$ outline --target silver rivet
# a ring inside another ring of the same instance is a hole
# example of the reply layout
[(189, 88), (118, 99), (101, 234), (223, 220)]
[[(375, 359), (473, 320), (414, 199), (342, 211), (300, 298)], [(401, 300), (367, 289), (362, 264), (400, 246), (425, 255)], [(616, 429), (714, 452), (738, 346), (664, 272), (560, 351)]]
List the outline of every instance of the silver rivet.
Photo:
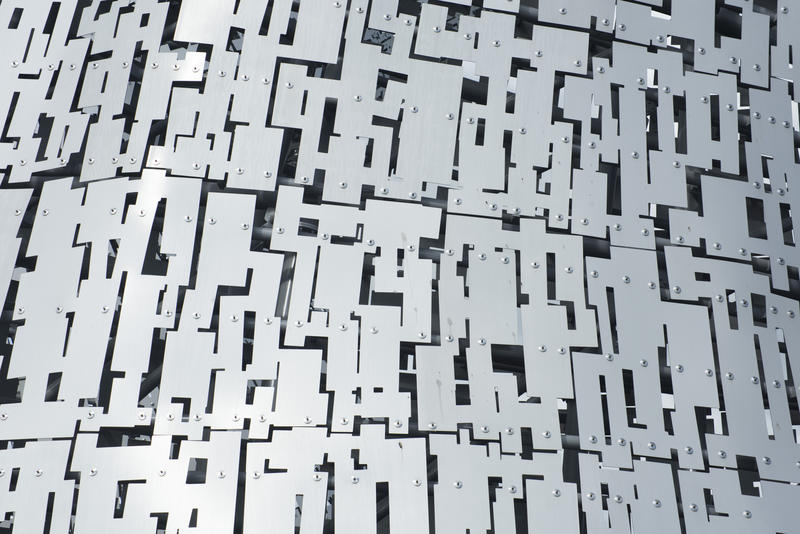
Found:
[(388, 21), (391, 20), (392, 16), (390, 14), (386, 14), (383, 16), (384, 20)]
[(356, 8), (356, 12), (360, 14), (361, 13), (365, 12), (364, 11), (363, 7), (360, 6)]
[(575, 66), (580, 67), (582, 65), (582, 61), (580, 60), (575, 60), (574, 63)]
[(775, 124), (776, 120), (774, 116), (769, 116), (768, 118), (768, 122), (771, 124)]
[(236, 172), (238, 175), (242, 175), (244, 171), (242, 168), (238, 168), (237, 167)]
[(653, 506), (657, 508), (661, 507), (661, 501), (658, 499), (654, 499), (652, 502)]
[(758, 384), (759, 382), (759, 378), (755, 376), (752, 376), (750, 380), (752, 384)]
[(648, 365), (648, 361), (645, 359), (641, 359), (640, 361), (640, 365), (643, 367), (647, 367)]
[(36, 469), (35, 472), (35, 476), (38, 477), (42, 476), (43, 472), (43, 470), (41, 469)]
[(582, 225), (588, 225), (589, 221), (589, 219), (587, 218), (582, 218), (580, 221)]
[(684, 370), (684, 369), (683, 365), (679, 364), (677, 364), (676, 366), (675, 364), (675, 369), (678, 373), (682, 373)]
[(560, 354), (564, 354), (566, 353), (566, 349), (564, 347), (560, 347), (557, 352)]
[(693, 447), (689, 446), (686, 446), (684, 449), (686, 453), (690, 455), (694, 453)]
[(107, 306), (102, 306), (101, 311), (103, 313), (108, 313), (109, 309), (109, 307)]
[(775, 306), (770, 306), (770, 312), (773, 314), (777, 314), (778, 310)]
[(499, 40), (495, 40), (491, 42), (494, 47), (499, 47), (501, 43), (500, 42)]
[(721, 449), (718, 453), (718, 456), (723, 459), (727, 457), (727, 455), (726, 451), (722, 450)]
[(586, 497), (590, 500), (594, 500), (595, 498), (595, 494), (592, 492), (588, 492), (586, 495)]
[(250, 227), (251, 226), (247, 223), (242, 223), (240, 226), (242, 230), (248, 230)]
[(646, 228), (645, 228), (641, 230), (641, 234), (644, 236), (648, 236), (649, 234), (649, 230)]
[(638, 159), (639, 157), (639, 153), (635, 151), (631, 153), (631, 157), (634, 159)]
[(706, 370), (705, 368), (704, 374), (709, 377), (713, 376), (713, 370), (708, 368)]
[(648, 285), (648, 288), (653, 289), (657, 288), (655, 282), (651, 281), (649, 281), (647, 285)]
[(620, 495), (615, 495), (614, 497), (614, 501), (618, 503), (621, 503), (623, 499), (622, 498)]
[(486, 345), (487, 342), (485, 338), (480, 338), (478, 341), (479, 345)]
[(514, 433), (514, 432), (513, 428), (509, 427), (505, 429), (506, 434), (509, 435), (513, 435)]
[(312, 421), (310, 417), (306, 416), (305, 418), (304, 416), (304, 423), (307, 424), (311, 424)]
[(748, 510), (744, 510), (742, 513), (743, 516), (748, 519), (752, 517), (752, 513)]
[(664, 40), (664, 36), (660, 35), (657, 35), (656, 40), (660, 42), (663, 42)]
[(674, 286), (673, 288), (673, 292), (677, 294), (680, 294), (681, 292), (681, 288), (678, 286)]
[(782, 125), (784, 128), (788, 128), (790, 127), (790, 123), (787, 121), (782, 121)]
[(361, 95), (356, 95), (355, 94), (354, 99), (357, 102), (361, 102), (362, 100), (362, 99)]
[(559, 8), (558, 12), (563, 15), (567, 14), (567, 9), (563, 7), (561, 8)]
[(770, 457), (766, 457), (766, 456), (762, 458), (763, 463), (767, 465), (770, 465), (772, 462)]
[(268, 171), (264, 171), (263, 174), (264, 177), (267, 178), (271, 178), (272, 174), (272, 172)]
[(509, 492), (513, 494), (514, 494), (518, 491), (517, 490), (516, 486), (513, 486), (513, 485), (509, 487)]
[(605, 359), (610, 362), (613, 361), (614, 357), (614, 355), (610, 353), (608, 353), (605, 355)]
[(410, 110), (413, 113), (417, 113), (418, 111), (418, 107), (416, 106), (412, 106), (411, 105)]
[(321, 476), (317, 473), (313, 473), (315, 474), (311, 478), (315, 481), (319, 481), (321, 480)]
[(351, 476), (351, 483), (354, 484), (358, 484), (359, 480), (359, 477), (355, 476)]
[(758, 64), (754, 64), (752, 68), (756, 71), (760, 71), (761, 69), (760, 65)]
[(589, 442), (593, 444), (597, 443), (598, 439), (595, 435), (591, 435), (589, 438)]
[(346, 181), (342, 181), (339, 183), (339, 187), (342, 189), (346, 189), (348, 186), (347, 182)]
[(619, 23), (618, 28), (621, 31), (625, 31), (626, 29), (626, 25), (624, 24), (620, 24)]
[(729, 59), (729, 60), (732, 64), (736, 64), (737, 62), (737, 58), (732, 56)]
[(429, 428), (433, 430), (437, 428), (437, 424), (434, 422), (430, 422), (428, 425)]
[(519, 133), (523, 135), (527, 133), (527, 129), (524, 127), (518, 129)]
[(756, 119), (760, 119), (761, 117), (761, 113), (756, 111), (756, 112), (753, 113), (754, 118)]
[(25, 312), (25, 308), (21, 306), (17, 308), (17, 313), (20, 314), (24, 314)]
[(261, 475), (260, 474), (258, 471), (256, 471), (252, 473), (252, 477), (255, 479), (259, 479)]
[(564, 267), (564, 271), (569, 274), (571, 274), (573, 271), (574, 270), (573, 267), (569, 266), (565, 268)]
[(631, 280), (629, 276), (626, 275), (622, 277), (622, 281), (627, 284), (629, 284)]
[(598, 278), (599, 274), (598, 271), (594, 270), (593, 269), (590, 273), (590, 275), (594, 278)]
[(773, 380), (772, 383), (775, 388), (780, 388), (781, 386), (781, 385), (780, 381), (776, 380)]
[(561, 493), (562, 492), (558, 489), (554, 489), (552, 493), (554, 497), (560, 497)]
[(609, 19), (605, 18), (604, 17), (601, 21), (601, 24), (605, 26), (608, 26), (610, 22)]
[(592, 149), (594, 149), (596, 147), (596, 143), (594, 141), (590, 141), (588, 144), (588, 147)]
[(294, 86), (293, 82), (286, 82), (285, 86), (290, 89), (294, 87)]
[(454, 118), (454, 114), (452, 113), (448, 113), (445, 115), (448, 120), (453, 120)]
[(262, 77), (262, 82), (264, 85), (268, 85), (270, 83), (270, 79), (268, 77), (264, 77), (263, 79)]
[(445, 337), (446, 341), (450, 342), (454, 341), (454, 336), (450, 335), (449, 335)]
[(501, 260), (503, 264), (508, 264), (510, 261), (508, 257), (503, 257)]
[(166, 475), (166, 470), (162, 469), (160, 471), (159, 469), (158, 475), (162, 477)]
[(543, 51), (541, 50), (537, 50), (535, 53), (536, 57), (542, 57), (543, 55)]
[(789, 317), (790, 318), (794, 318), (795, 316), (795, 312), (793, 310), (789, 310), (788, 309), (787, 314)]
[(708, 103), (709, 100), (708, 97), (704, 96), (703, 95), (700, 99), (702, 103)]
[(619, 438), (617, 441), (618, 445), (623, 446), (625, 446), (627, 442), (626, 439), (622, 438)]
[(650, 450), (654, 450), (656, 449), (656, 445), (655, 443), (651, 441), (650, 443), (649, 441), (647, 445)]
[(462, 484), (463, 485), (461, 481), (455, 481), (453, 484), (455, 488), (459, 489), (462, 488)]
[(704, 55), (706, 52), (705, 48), (701, 47), (699, 49), (698, 47), (698, 52), (700, 55)]
[(735, 377), (734, 373), (730, 372), (726, 372), (725, 377), (726, 375), (726, 379), (731, 380), (733, 380)]
[(480, 260), (485, 260), (487, 257), (485, 253), (480, 253), (478, 256)]
[(547, 350), (547, 349), (546, 345), (540, 345), (538, 348), (539, 351), (542, 352), (546, 352)]
[(421, 486), (421, 481), (418, 479), (414, 479), (412, 482), (415, 487), (417, 487)]
[(637, 77), (637, 83), (640, 85), (644, 85), (645, 83), (645, 81), (643, 77)]

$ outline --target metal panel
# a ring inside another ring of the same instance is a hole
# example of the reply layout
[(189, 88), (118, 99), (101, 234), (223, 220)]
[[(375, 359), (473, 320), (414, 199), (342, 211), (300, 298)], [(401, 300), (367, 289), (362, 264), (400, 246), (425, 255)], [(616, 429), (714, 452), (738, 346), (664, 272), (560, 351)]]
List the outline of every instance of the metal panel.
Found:
[(0, 532), (357, 532), (362, 533), (683, 532), (797, 532), (800, 471), (798, 384), (800, 373), (800, 262), (792, 220), (800, 168), (800, 102), (797, 85), (800, 7), (795, 0), (504, 0), (419, 2), (412, 0), (10, 0), (0, 3), (0, 292), (3, 296), (0, 360)]

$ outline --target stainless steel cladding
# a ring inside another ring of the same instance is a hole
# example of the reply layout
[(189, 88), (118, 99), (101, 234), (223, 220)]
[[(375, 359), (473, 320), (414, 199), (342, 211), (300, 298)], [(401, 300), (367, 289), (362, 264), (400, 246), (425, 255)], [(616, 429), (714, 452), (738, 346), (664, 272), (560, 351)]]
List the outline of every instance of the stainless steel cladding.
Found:
[(800, 532), (800, 414), (795, 377), (800, 377), (800, 256), (792, 218), (800, 203), (800, 3), (796, 0), (472, 0), (156, 0), (5, 0), (0, 3), (0, 294), (0, 533), (348, 533), (434, 534)]

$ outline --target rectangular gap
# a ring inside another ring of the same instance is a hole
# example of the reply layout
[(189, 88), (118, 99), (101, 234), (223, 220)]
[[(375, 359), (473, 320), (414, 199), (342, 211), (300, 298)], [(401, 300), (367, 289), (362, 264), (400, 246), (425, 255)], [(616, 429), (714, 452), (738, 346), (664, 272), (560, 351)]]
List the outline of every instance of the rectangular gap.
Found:
[(710, 121), (711, 141), (720, 141), (720, 108), (719, 95), (713, 94), (710, 97)]
[(746, 206), (748, 230), (750, 238), (767, 239), (767, 228), (764, 213), (764, 202), (760, 199), (750, 197), (746, 197)]

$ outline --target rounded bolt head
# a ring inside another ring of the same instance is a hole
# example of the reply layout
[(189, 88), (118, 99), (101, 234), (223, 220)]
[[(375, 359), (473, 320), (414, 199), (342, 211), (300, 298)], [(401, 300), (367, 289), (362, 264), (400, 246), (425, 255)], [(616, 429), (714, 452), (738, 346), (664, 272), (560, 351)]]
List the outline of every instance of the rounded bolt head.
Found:
[(607, 353), (605, 356), (606, 360), (610, 362), (613, 361), (614, 357), (614, 355), (610, 353)]
[(317, 473), (313, 473), (315, 474), (311, 478), (315, 481), (319, 481), (321, 480), (321, 476)]
[(641, 359), (640, 361), (640, 365), (643, 367), (647, 367), (648, 365), (648, 361), (645, 359)]
[(538, 348), (539, 351), (542, 352), (546, 352), (547, 350), (547, 346), (545, 345), (540, 345)]
[(692, 455), (694, 451), (693, 447), (689, 446), (686, 446), (684, 449), (686, 453), (687, 454)]
[(727, 455), (726, 451), (722, 450), (718, 451), (718, 456), (723, 459), (727, 457)]
[(36, 469), (34, 473), (36, 477), (41, 477), (43, 473), (43, 471), (40, 467), (40, 469)]
[(617, 441), (618, 445), (623, 446), (625, 446), (627, 442), (625, 438), (619, 438)]
[(218, 478), (223, 479), (227, 476), (226, 475), (224, 471), (219, 471), (218, 474)]
[(755, 384), (759, 384), (760, 381), (758, 377), (754, 376), (753, 375), (750, 379), (751, 383)]
[(621, 503), (623, 499), (622, 498), (620, 495), (615, 495), (613, 499), (616, 503)]
[(160, 469), (158, 473), (160, 477), (162, 477), (166, 475), (166, 470), (164, 469)]
[(648, 442), (647, 447), (648, 445), (648, 449), (653, 450), (657, 449), (656, 448), (656, 444), (655, 443), (651, 441), (652, 442)]
[(432, 422), (428, 424), (428, 428), (432, 430), (435, 430), (437, 428), (437, 424), (434, 422)]
[(730, 372), (726, 372), (725, 377), (729, 380), (734, 380), (734, 373)]
[(592, 434), (589, 438), (589, 442), (592, 444), (596, 444), (598, 440), (597, 436), (593, 435)]
[(648, 236), (649, 234), (649, 230), (647, 228), (643, 228), (641, 231), (641, 234), (644, 236)]
[(548, 439), (551, 437), (551, 433), (549, 430), (545, 430), (547, 431), (542, 432), (542, 436), (547, 439)]
[(655, 499), (652, 501), (652, 505), (657, 508), (661, 507), (661, 502), (659, 499)]
[(624, 24), (620, 24), (617, 26), (620, 31), (625, 31), (626, 29), (626, 25)]
[(713, 376), (713, 371), (714, 370), (706, 368), (704, 372), (705, 376), (709, 377)]
[(752, 515), (751, 511), (747, 510), (744, 510), (742, 513), (743, 516), (748, 519), (752, 517)]
[(656, 286), (655, 282), (651, 281), (649, 281), (648, 284), (648, 288), (651, 289), (655, 289), (656, 287)]
[(677, 294), (680, 294), (681, 292), (681, 288), (678, 286), (674, 286), (673, 288), (673, 292)]
[(629, 284), (631, 280), (629, 276), (625, 275), (622, 277), (622, 281), (627, 284)]
[(417, 487), (421, 486), (421, 481), (418, 479), (414, 479), (412, 482), (415, 487)]
[(505, 429), (505, 433), (508, 435), (513, 435), (514, 433), (514, 432), (513, 428), (509, 427)]
[(766, 457), (766, 456), (762, 458), (763, 463), (767, 465), (770, 465), (772, 462), (770, 457)]
[(590, 270), (590, 275), (594, 278), (598, 278), (599, 274), (598, 271), (594, 270), (592, 270), (591, 272)]
[(378, 333), (378, 329), (375, 327), (371, 327), (370, 329), (370, 333), (372, 334), (376, 334)]
[(588, 492), (587, 494), (586, 492), (586, 498), (589, 500), (595, 500), (596, 495), (592, 492)]
[(351, 483), (354, 484), (358, 484), (359, 480), (359, 477), (355, 476), (351, 476)]
[(561, 495), (561, 491), (558, 489), (554, 489), (552, 493), (554, 497), (560, 497)]
[(513, 485), (509, 487), (509, 493), (514, 494), (518, 491), (517, 490), (516, 486), (513, 486)]
[(454, 487), (458, 489), (462, 488), (463, 485), (461, 481), (455, 481), (453, 484)]
[(693, 503), (692, 502), (689, 506), (689, 510), (693, 512), (695, 512), (699, 509), (698, 508), (697, 504)]
[(487, 342), (485, 338), (480, 338), (478, 341), (479, 345), (486, 345)]

